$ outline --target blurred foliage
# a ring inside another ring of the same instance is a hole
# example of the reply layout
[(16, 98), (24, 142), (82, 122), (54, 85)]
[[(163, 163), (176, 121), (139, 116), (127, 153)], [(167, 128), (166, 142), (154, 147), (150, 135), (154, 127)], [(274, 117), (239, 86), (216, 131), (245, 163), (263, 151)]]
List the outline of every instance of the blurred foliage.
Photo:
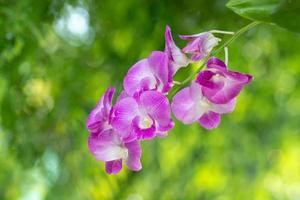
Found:
[[(190, 34), (212, 29), (236, 31), (249, 22), (227, 9), (225, 0), (192, 0), (188, 1), (174, 0), (104, 0), (100, 1), (92, 0), (70, 1), (48, 0), (41, 1), (27, 0), (0, 0), (0, 199), (12, 200), (17, 199), (28, 200), (51, 199), (118, 199), (137, 200), (166, 199), (269, 200), (300, 199), (300, 58), (300, 36), (276, 27), (261, 25), (243, 35), (229, 47), (229, 63), (232, 69), (252, 73), (256, 79), (240, 95), (236, 109), (232, 114), (224, 116), (218, 130), (206, 131), (197, 125), (185, 126), (178, 121), (174, 130), (170, 132), (168, 137), (142, 143), (143, 149), (143, 170), (137, 174), (126, 169), (120, 174), (116, 176), (105, 174), (103, 163), (96, 161), (89, 152), (86, 144), (88, 135), (85, 125), (86, 116), (109, 85), (120, 87), (128, 68), (138, 60), (149, 55), (152, 50), (164, 50), (164, 31), (166, 23), (171, 26), (174, 34)], [(182, 46), (183, 42), (176, 37), (177, 43)]]
[(300, 0), (230, 0), (227, 4), (228, 7), (238, 14), (242, 16), (250, 19), (256, 21), (260, 21), (272, 23), (276, 24), (287, 29), (291, 31), (300, 32)]

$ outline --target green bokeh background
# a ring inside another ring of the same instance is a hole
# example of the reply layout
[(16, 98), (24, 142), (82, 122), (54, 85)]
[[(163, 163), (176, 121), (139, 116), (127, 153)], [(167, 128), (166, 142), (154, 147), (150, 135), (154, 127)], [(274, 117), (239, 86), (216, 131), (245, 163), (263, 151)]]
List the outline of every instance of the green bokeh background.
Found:
[[(91, 0), (71, 1), (49, 0), (0, 0), (0, 199), (10, 200), (71, 199), (75, 200), (100, 199), (150, 200), (154, 199), (251, 200), (293, 200), (300, 199), (300, 36), (271, 25), (261, 25), (241, 36), (229, 48), (229, 64), (232, 69), (253, 74), (255, 78), (251, 85), (247, 86), (238, 98), (237, 106), (233, 113), (222, 117), (222, 123), (216, 130), (206, 131), (198, 125), (183, 126), (179, 121), (166, 138), (143, 142), (142, 171), (135, 173), (125, 169), (118, 175), (105, 175), (103, 163), (96, 161), (87, 149), (88, 132), (85, 128), (85, 122), (88, 114), (109, 85), (121, 88), (122, 80), (129, 67), (138, 60), (149, 55), (151, 50), (164, 50), (164, 30), (167, 23), (171, 26), (176, 41), (181, 47), (185, 44), (177, 38), (177, 34), (192, 34), (213, 29), (236, 31), (250, 22), (240, 17), (225, 7), (226, 0), (147, 0)], [(81, 26), (75, 30), (70, 27), (70, 18)], [(223, 42), (230, 37), (225, 35)], [(186, 76), (185, 71), (180, 74)]]

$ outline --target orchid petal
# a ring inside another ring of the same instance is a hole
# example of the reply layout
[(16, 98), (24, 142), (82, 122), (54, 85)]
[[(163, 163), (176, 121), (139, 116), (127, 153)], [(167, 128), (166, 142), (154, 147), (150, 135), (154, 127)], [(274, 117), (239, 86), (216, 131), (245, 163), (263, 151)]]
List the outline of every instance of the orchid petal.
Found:
[(116, 174), (120, 172), (122, 168), (122, 159), (118, 159), (118, 160), (109, 161), (105, 163), (105, 169), (108, 174)]
[(114, 107), (114, 110), (111, 123), (113, 127), (114, 128), (120, 133), (122, 137), (127, 137), (130, 135), (131, 131), (131, 127), (132, 121), (139, 113), (138, 105), (136, 101), (133, 97), (126, 97), (118, 101)]
[(236, 103), (236, 98), (233, 99), (227, 103), (225, 104), (212, 104), (211, 110), (214, 112), (221, 114), (228, 113), (232, 112), (234, 110)]
[(122, 144), (120, 139), (118, 137), (117, 133), (111, 129), (105, 131), (100, 134), (92, 134), (89, 136), (88, 143), (89, 148), (97, 160), (106, 161), (110, 161), (123, 158), (124, 153), (124, 148), (122, 148), (121, 144)]
[(141, 161), (140, 160), (142, 152), (140, 145), (138, 141), (132, 141), (134, 142), (126, 143), (125, 146), (127, 147), (128, 151), (128, 157), (126, 163), (129, 168), (134, 171), (138, 171), (142, 169)]
[(132, 66), (125, 77), (123, 83), (124, 89), (128, 95), (133, 96), (134, 93), (142, 91), (146, 88), (149, 89), (155, 89), (157, 85), (156, 80), (149, 66), (148, 60), (147, 59), (143, 59)]
[(108, 88), (102, 97), (99, 101), (97, 105), (91, 112), (88, 117), (86, 124), (87, 127), (90, 132), (101, 132), (105, 125), (108, 121), (110, 111), (112, 104), (111, 106), (113, 96), (115, 92), (115, 88), (111, 87), (109, 88)]
[(203, 70), (205, 71), (200, 71), (196, 79), (196, 82), (200, 84), (202, 86), (213, 90), (216, 91), (220, 89), (224, 86), (224, 83), (221, 81), (212, 81), (211, 79), (216, 75), (217, 75), (216, 73), (209, 70)]
[(213, 112), (207, 112), (209, 113), (205, 113), (199, 120), (200, 125), (205, 128), (208, 129), (213, 129), (215, 128), (220, 124), (221, 118), (220, 114)]
[(168, 80), (168, 60), (167, 56), (164, 52), (158, 51), (153, 51), (149, 57), (148, 60), (149, 66), (151, 66), (151, 70), (153, 70), (154, 74), (160, 79), (162, 83), (166, 83)]
[(213, 57), (208, 60), (206, 66), (207, 64), (207, 68), (215, 68), (217, 67), (226, 69), (227, 67), (225, 63), (221, 60), (215, 57)]
[(167, 98), (162, 94), (158, 92), (154, 91), (146, 91), (141, 94), (140, 99), (141, 107), (143, 107), (144, 108), (146, 113), (150, 115), (159, 125), (160, 126), (166, 126), (170, 123), (171, 119), (171, 111), (169, 102)]
[(170, 65), (171, 75), (173, 76), (176, 72), (176, 71), (182, 67), (186, 67), (189, 63), (189, 61), (185, 54), (182, 52), (180, 48), (178, 48), (173, 39), (170, 27), (168, 26), (166, 26), (165, 37), (165, 51), (169, 57), (170, 61), (171, 61)]
[[(197, 100), (200, 98), (194, 98), (196, 97), (196, 93), (200, 93), (197, 95), (201, 95), (201, 87), (194, 84), (193, 87), (188, 87), (183, 89), (176, 94), (173, 99), (172, 104), (171, 103), (172, 110), (176, 118), (181, 121), (185, 124), (190, 124), (196, 121), (202, 116), (205, 111), (205, 110), (201, 109), (197, 104)], [(198, 88), (198, 92), (194, 92), (192, 91), (197, 91)]]
[(185, 53), (191, 54), (191, 60), (196, 61), (198, 61), (209, 55), (213, 48), (218, 45), (219, 39), (215, 37), (212, 33), (208, 32), (205, 32), (194, 35), (189, 35), (191, 36), (185, 35), (180, 36), (181, 39), (187, 40), (189, 41), (188, 44), (181, 50)]
[(157, 90), (163, 93), (169, 92), (168, 91), (172, 86), (171, 80), (169, 79), (168, 58), (167, 54), (163, 52), (159, 51), (153, 51), (149, 57), (148, 60), (149, 66), (152, 71), (153, 75), (156, 77), (159, 82), (157, 84), (158, 87)]
[(116, 98), (116, 102), (117, 102), (124, 98), (129, 97), (131, 97), (126, 93), (127, 92), (123, 90), (119, 95), (117, 99)]
[(162, 126), (158, 125), (156, 133), (157, 136), (162, 137), (166, 137), (169, 130), (173, 129), (173, 128), (175, 124), (173, 121), (169, 121), (171, 122), (166, 126)]

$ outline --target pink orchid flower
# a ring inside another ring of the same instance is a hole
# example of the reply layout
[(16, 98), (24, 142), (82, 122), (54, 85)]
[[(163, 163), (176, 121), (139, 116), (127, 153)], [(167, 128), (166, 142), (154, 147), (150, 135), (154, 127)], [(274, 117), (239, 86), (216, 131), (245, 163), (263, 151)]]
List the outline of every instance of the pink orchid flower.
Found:
[(122, 163), (125, 162), (128, 167), (133, 171), (137, 171), (141, 170), (142, 166), (140, 161), (141, 155), (141, 148), (139, 143), (137, 140), (126, 143), (122, 142), (122, 141), (118, 133), (112, 129), (108, 129), (100, 133), (92, 133), (88, 140), (88, 145), (90, 150), (94, 156), (97, 160), (105, 162), (105, 169), (108, 174), (115, 174), (119, 173), (122, 168)]
[(121, 99), (117, 102), (113, 109), (112, 120), (112, 124), (113, 128), (119, 132), (122, 136), (124, 141), (129, 141), (137, 139), (151, 139), (158, 135), (159, 136), (164, 136), (169, 130), (173, 128), (174, 124), (171, 118), (171, 111), (168, 99), (164, 95), (159, 92), (155, 91), (144, 91), (140, 95), (133, 97), (128, 96)]
[(191, 60), (196, 61), (198, 61), (209, 55), (213, 48), (219, 44), (220, 39), (214, 36), (212, 33), (208, 32), (204, 32), (202, 33), (201, 33), (193, 35), (181, 35), (180, 37), (181, 39), (189, 41), (187, 45), (182, 49), (183, 52), (191, 55)]
[[(107, 90), (100, 100), (97, 105), (92, 111), (89, 116), (87, 122), (87, 127), (90, 133), (88, 140), (88, 146), (90, 150), (96, 159), (105, 162), (106, 168), (106, 172), (110, 174), (112, 173), (115, 174), (119, 172), (122, 168), (122, 162), (124, 161), (128, 166), (131, 170), (137, 171), (142, 168), (140, 161), (141, 153), (141, 149), (138, 141), (133, 141), (126, 143), (122, 141), (119, 133), (114, 130), (110, 123), (111, 121), (112, 103), (112, 99), (115, 92), (115, 88), (108, 88)], [(120, 99), (124, 97), (124, 93), (123, 92), (119, 98)]]
[(212, 102), (218, 104), (223, 104), (228, 102), (235, 98), (238, 95), (245, 85), (250, 83), (252, 79), (252, 76), (248, 74), (244, 74), (239, 72), (231, 71), (228, 69), (224, 62), (217, 58), (210, 58), (207, 63), (207, 68), (199, 73), (197, 77), (196, 82), (202, 86), (203, 95)]
[(174, 97), (171, 105), (173, 113), (177, 119), (181, 121), (185, 124), (191, 124), (195, 122), (199, 122), (201, 126), (207, 129), (211, 129), (216, 128), (219, 124), (221, 120), (221, 114), (232, 112), (234, 108), (235, 104), (235, 99), (232, 100), (225, 104), (216, 104), (210, 101), (203, 94), (202, 87), (198, 83), (194, 82), (189, 86), (183, 89), (177, 93)]

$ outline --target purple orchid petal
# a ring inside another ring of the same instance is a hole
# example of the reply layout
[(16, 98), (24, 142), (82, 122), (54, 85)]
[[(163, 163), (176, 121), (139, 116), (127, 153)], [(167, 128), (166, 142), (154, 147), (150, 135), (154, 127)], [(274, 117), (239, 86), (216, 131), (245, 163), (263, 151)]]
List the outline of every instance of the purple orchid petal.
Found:
[(106, 162), (105, 165), (105, 169), (108, 174), (116, 174), (120, 172), (122, 168), (122, 159), (118, 159), (120, 160), (115, 160)]
[(235, 107), (236, 103), (236, 98), (233, 99), (227, 103), (225, 104), (216, 104), (212, 103), (212, 105), (211, 109), (212, 111), (220, 114), (229, 113), (233, 111)]
[(108, 88), (104, 96), (103, 103), (104, 112), (108, 114), (109, 114), (110, 110), (112, 106), (112, 100), (115, 92), (115, 88), (111, 87), (109, 88)]
[[(140, 88), (139, 86), (140, 92), (143, 91), (152, 90), (157, 89), (156, 85), (155, 87), (150, 87), (153, 86), (153, 77), (146, 77), (142, 79), (141, 78), (140, 84)], [(136, 93), (132, 96), (134, 96), (139, 93)]]
[(166, 137), (168, 135), (168, 131), (169, 131), (174, 128), (175, 123), (173, 121), (169, 121), (171, 122), (166, 126), (162, 126), (158, 125), (156, 133), (157, 136), (162, 137)]
[(171, 111), (169, 102), (167, 98), (167, 97), (160, 93), (155, 91), (147, 91), (143, 93), (142, 93), (140, 97), (140, 100), (141, 106), (144, 110), (158, 125), (158, 126), (167, 127), (171, 122)]
[(199, 37), (192, 40), (183, 48), (183, 52), (188, 53), (196, 53), (198, 54), (202, 52), (203, 50), (201, 48), (207, 36), (207, 34), (202, 34), (204, 35), (200, 35)]
[(215, 57), (213, 57), (208, 60), (206, 66), (207, 64), (207, 68), (214, 68), (218, 67), (227, 69), (227, 67), (225, 63), (221, 60)]
[(164, 52), (158, 51), (153, 51), (149, 57), (148, 60), (149, 65), (153, 67), (151, 68), (156, 76), (162, 81), (160, 82), (166, 83), (168, 80), (168, 60), (167, 56)]
[(95, 134), (95, 133), (90, 135), (88, 141), (88, 146), (90, 150), (97, 160), (104, 161), (104, 162), (109, 161), (120, 159), (124, 156), (124, 152), (125, 152), (124, 148), (122, 147), (122, 143), (117, 133), (112, 129), (104, 131), (100, 134)]
[(160, 91), (163, 93), (167, 93), (172, 86), (172, 83), (169, 77), (168, 61), (169, 61), (167, 54), (163, 52), (159, 51), (153, 51), (149, 57), (148, 60), (149, 65), (154, 75), (159, 82), (157, 85), (158, 85), (158, 91)]
[(117, 99), (116, 98), (116, 102), (117, 102), (124, 98), (129, 97), (129, 95), (123, 90), (119, 95)]
[(196, 54), (192, 54), (191, 59), (191, 60), (196, 61), (198, 61), (202, 59), (209, 54), (205, 54), (197, 53)]
[(126, 97), (118, 101), (114, 107), (114, 111), (112, 117), (112, 121), (111, 123), (114, 129), (115, 129), (120, 133), (123, 138), (129, 137), (132, 131), (132, 120), (139, 114), (139, 110), (138, 105), (136, 101), (133, 97)]
[(157, 131), (163, 133), (167, 132), (172, 129), (175, 125), (176, 124), (172, 121), (171, 121), (165, 126), (160, 125), (157, 127)]
[(189, 61), (185, 54), (182, 52), (180, 48), (178, 48), (174, 41), (172, 36), (170, 27), (168, 26), (166, 26), (165, 37), (165, 51), (167, 54), (169, 58), (170, 62), (170, 67), (171, 75), (173, 76), (176, 72), (176, 71), (182, 67), (186, 67), (189, 63)]
[(198, 61), (209, 55), (213, 48), (218, 45), (219, 41), (219, 39), (215, 37), (212, 33), (208, 32), (205, 32), (194, 35), (183, 35), (179, 37), (182, 39), (190, 41), (188, 43), (182, 50), (185, 53), (191, 54), (191, 59), (194, 61)]
[(183, 89), (177, 93), (174, 97), (171, 105), (172, 109), (173, 112), (176, 118), (181, 121), (185, 124), (190, 124), (196, 121), (204, 114), (205, 110), (201, 108), (198, 104), (200, 99), (202, 95), (201, 88), (201, 86), (196, 83), (192, 83), (192, 85)]
[(213, 90), (216, 91), (220, 89), (224, 86), (224, 82), (220, 81), (213, 81), (212, 78), (217, 75), (217, 73), (207, 70), (202, 70), (204, 71), (200, 71), (196, 79), (197, 84), (198, 83), (202, 86)]
[(115, 92), (115, 88), (111, 87), (109, 88), (108, 88), (100, 100), (97, 105), (91, 112), (87, 120), (86, 125), (89, 131), (92, 132), (100, 132), (104, 129), (106, 128), (109, 118), (110, 108), (111, 110), (112, 104), (112, 99)]
[(221, 118), (220, 114), (213, 112), (207, 112), (209, 113), (205, 113), (199, 120), (200, 125), (205, 128), (208, 129), (213, 129), (215, 128), (220, 124)]
[(247, 74), (245, 74), (233, 71), (227, 71), (226, 75), (227, 75), (230, 80), (241, 83), (242, 84), (247, 84), (251, 82), (253, 78), (251, 75)]
[(189, 87), (190, 89), (190, 93), (192, 98), (193, 98), (195, 102), (198, 101), (203, 98), (203, 96), (202, 89), (200, 85), (194, 81), (193, 80)]
[(140, 145), (138, 141), (132, 141), (134, 142), (126, 143), (125, 146), (127, 147), (128, 151), (128, 157), (126, 163), (129, 168), (134, 171), (138, 171), (142, 169), (142, 166), (140, 160), (142, 152)]
[(154, 89), (157, 87), (157, 83), (155, 77), (152, 72), (151, 70), (147, 59), (143, 59), (132, 66), (129, 70), (127, 74), (124, 79), (124, 84), (123, 82), (124, 89), (128, 95), (133, 96), (134, 93), (142, 91), (146, 88), (149, 89)]

